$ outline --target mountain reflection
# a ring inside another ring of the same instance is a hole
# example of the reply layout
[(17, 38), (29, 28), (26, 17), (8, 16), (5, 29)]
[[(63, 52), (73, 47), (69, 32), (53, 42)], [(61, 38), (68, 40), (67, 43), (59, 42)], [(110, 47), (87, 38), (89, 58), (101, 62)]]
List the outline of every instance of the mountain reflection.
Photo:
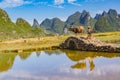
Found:
[[(22, 60), (24, 60), (28, 58), (32, 53), (22, 53), (18, 54)], [(37, 54), (37, 53), (36, 52), (36, 54)]]
[(73, 61), (77, 63), (71, 66), (72, 69), (86, 69), (87, 65), (86, 61), (87, 62), (88, 60), (89, 64), (90, 71), (94, 70), (95, 66), (94, 61), (94, 59), (101, 57), (109, 58), (120, 57), (120, 54), (116, 53), (107, 53), (95, 52), (91, 52), (79, 51), (65, 50), (64, 51), (65, 53), (68, 58)]
[(45, 53), (45, 54), (49, 55), (49, 56), (53, 54), (58, 55), (62, 54), (63, 52), (59, 50), (53, 50), (55, 51), (49, 50), (48, 51), (44, 51)]
[(25, 60), (30, 57), (31, 54), (36, 54), (36, 58), (38, 57), (40, 58), (42, 52), (43, 52), (48, 55), (51, 56), (54, 54), (57, 56), (59, 56), (61, 54), (65, 54), (69, 59), (70, 60), (73, 62), (74, 62), (76, 63), (70, 66), (72, 69), (80, 69), (85, 70), (87, 67), (87, 62), (89, 65), (89, 69), (90, 71), (94, 70), (95, 66), (94, 59), (101, 57), (109, 58), (120, 57), (120, 54), (116, 53), (118, 54), (114, 53), (102, 53), (92, 52), (78, 51), (66, 50), (62, 51), (60, 50), (56, 50), (54, 51), (44, 51), (32, 53), (31, 52), (27, 53), (18, 53), (20, 54), (14, 53), (8, 53), (0, 54), (0, 72), (6, 71), (12, 68), (13, 65), (15, 60), (16, 56), (20, 56), (18, 57), (22, 60)]
[(13, 53), (1, 53), (0, 56), (0, 72), (6, 71), (12, 68), (12, 67), (14, 63), (14, 61), (17, 55), (19, 55), (19, 57), (23, 60), (27, 59), (31, 54), (32, 53), (19, 53), (21, 54)]
[(17, 54), (13, 54), (9, 53), (10, 54), (5, 53), (4, 54), (0, 54), (0, 72), (6, 71), (11, 68), (12, 68), (15, 58)]

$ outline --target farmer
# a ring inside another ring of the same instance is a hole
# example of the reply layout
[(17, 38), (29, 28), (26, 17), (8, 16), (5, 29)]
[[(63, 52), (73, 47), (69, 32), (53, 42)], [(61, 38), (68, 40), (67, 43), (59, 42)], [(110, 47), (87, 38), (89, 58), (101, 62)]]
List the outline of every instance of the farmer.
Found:
[(92, 37), (92, 31), (91, 27), (88, 27), (87, 35), (88, 33), (87, 38), (87, 39), (91, 39)]

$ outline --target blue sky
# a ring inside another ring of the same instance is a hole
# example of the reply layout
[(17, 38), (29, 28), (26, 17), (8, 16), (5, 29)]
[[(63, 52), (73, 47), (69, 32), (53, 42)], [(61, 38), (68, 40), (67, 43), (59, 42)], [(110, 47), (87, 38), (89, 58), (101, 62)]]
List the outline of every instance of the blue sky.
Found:
[(110, 8), (115, 9), (120, 13), (120, 0), (0, 0), (0, 8), (4, 9), (9, 15), (12, 20), (13, 21), (15, 22), (17, 18), (21, 17), (28, 21), (31, 25), (32, 23), (34, 18), (36, 18), (40, 24), (45, 18), (50, 18), (57, 17), (64, 21), (66, 20), (68, 16), (76, 12), (77, 11), (83, 12), (81, 11), (85, 10), (89, 11), (92, 17), (94, 17), (96, 13), (101, 13), (105, 10), (106, 11), (108, 11)]

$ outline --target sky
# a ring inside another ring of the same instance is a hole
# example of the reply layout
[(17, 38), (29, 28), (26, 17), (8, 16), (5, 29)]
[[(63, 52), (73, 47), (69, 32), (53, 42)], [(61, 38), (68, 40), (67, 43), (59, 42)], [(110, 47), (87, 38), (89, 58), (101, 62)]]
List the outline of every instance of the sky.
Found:
[(18, 19), (16, 18), (22, 18), (29, 22), (32, 26), (33, 22), (34, 21), (32, 20), (37, 19), (40, 24), (44, 19), (48, 18), (53, 19), (51, 18), (57, 17), (61, 19), (63, 21), (65, 21), (68, 17), (69, 16), (77, 11), (82, 12), (84, 10), (89, 11), (87, 12), (91, 12), (90, 13), (93, 18), (96, 14), (97, 13), (102, 13), (104, 11), (108, 11), (110, 9), (116, 9), (119, 14), (120, 12), (120, 0), (0, 0), (0, 8), (4, 9), (8, 14), (12, 21), (14, 22)]

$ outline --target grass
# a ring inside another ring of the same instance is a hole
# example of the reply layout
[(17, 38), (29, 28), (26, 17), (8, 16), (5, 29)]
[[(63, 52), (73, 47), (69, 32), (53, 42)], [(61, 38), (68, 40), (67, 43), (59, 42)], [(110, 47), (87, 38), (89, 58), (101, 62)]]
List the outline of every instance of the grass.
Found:
[[(35, 38), (19, 39), (10, 41), (6, 41), (0, 42), (0, 52), (16, 52), (31, 51), (40, 50), (49, 49), (53, 49), (53, 45), (55, 47), (62, 43), (66, 39), (70, 36), (72, 36), (70, 35), (68, 36), (59, 36), (47, 37)], [(108, 42), (120, 42), (120, 32), (109, 32), (107, 33), (97, 33), (93, 34), (94, 37), (101, 40), (101, 41)], [(85, 34), (84, 36), (86, 36)]]
[(95, 38), (99, 39), (104, 42), (115, 43), (120, 42), (120, 32), (108, 32), (104, 33), (97, 33), (92, 36), (97, 37)]
[(59, 46), (59, 44), (63, 42), (68, 36), (53, 36), (55, 37), (50, 37), (38, 38), (34, 38), (22, 39), (11, 41), (5, 41), (0, 43), (0, 52), (12, 52), (10, 51), (15, 52), (30, 51), (33, 50), (31, 51), (35, 50), (48, 49), (50, 49), (54, 46)]

